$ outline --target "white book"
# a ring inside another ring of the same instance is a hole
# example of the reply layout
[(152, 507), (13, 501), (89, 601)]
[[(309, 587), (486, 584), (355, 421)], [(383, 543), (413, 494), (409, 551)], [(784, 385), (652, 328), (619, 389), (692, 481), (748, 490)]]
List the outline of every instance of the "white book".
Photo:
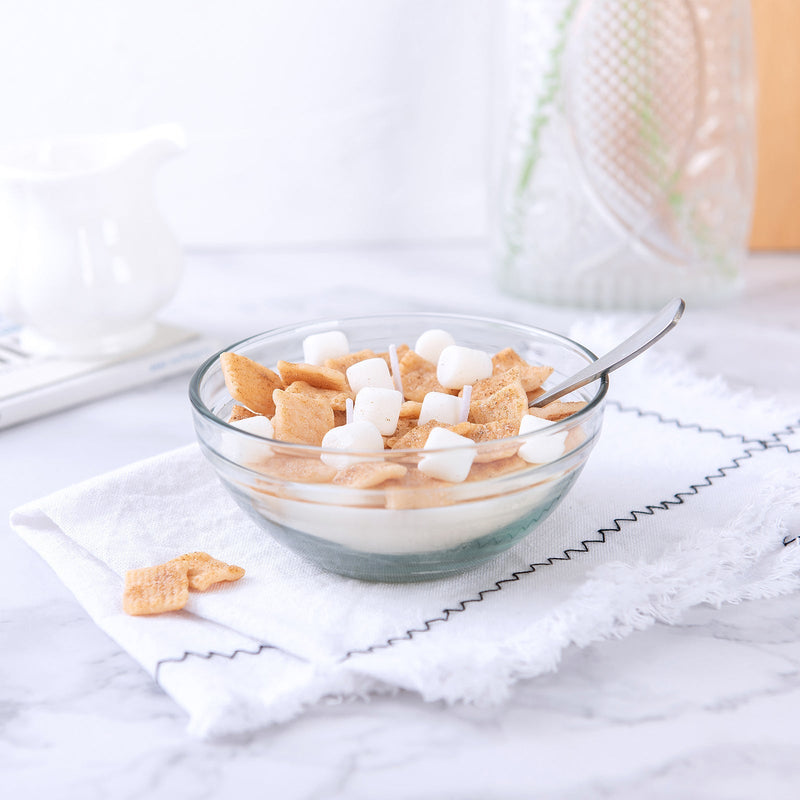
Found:
[(215, 342), (192, 331), (159, 323), (154, 337), (141, 348), (123, 355), (93, 359), (71, 359), (27, 352), (20, 344), (19, 330), (15, 328), (0, 330), (0, 429), (167, 377), (192, 371), (219, 349)]

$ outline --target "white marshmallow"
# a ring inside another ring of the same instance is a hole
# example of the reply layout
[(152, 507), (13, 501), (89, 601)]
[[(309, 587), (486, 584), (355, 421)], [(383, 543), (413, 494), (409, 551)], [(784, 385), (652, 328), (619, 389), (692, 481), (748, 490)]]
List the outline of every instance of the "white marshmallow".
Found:
[[(559, 458), (564, 453), (567, 434), (566, 430), (536, 437), (530, 441), (523, 444), (518, 451), (519, 457), (530, 463), (549, 463)], [(542, 430), (554, 424), (554, 422), (529, 414), (522, 418), (519, 431), (520, 435)]]
[(426, 394), (423, 400), (418, 421), (418, 425), (422, 425), (431, 420), (436, 420), (445, 424), (456, 425), (460, 420), (462, 405), (462, 398), (439, 392), (431, 391)]
[(491, 356), (483, 351), (456, 345), (451, 345), (444, 348), (439, 357), (437, 365), (437, 379), (442, 386), (449, 389), (459, 389), (466, 385), (491, 376), (493, 369)]
[[(272, 456), (272, 449), (264, 443), (245, 437), (230, 435), (229, 440), (229, 445), (226, 449), (226, 455), (238, 463), (252, 463)], [(257, 415), (229, 423), (237, 428), (260, 437), (269, 438), (274, 438), (274, 430), (271, 422), (266, 416)]]
[(364, 387), (357, 393), (354, 405), (353, 416), (353, 421), (365, 420), (374, 424), (382, 435), (392, 435), (396, 431), (403, 398), (402, 393), (396, 390), (379, 387)]
[(432, 363), (436, 364), (443, 349), (448, 346), (455, 344), (454, 338), (446, 331), (439, 329), (431, 329), (422, 333), (417, 340), (415, 345), (414, 350), (418, 355)]
[(442, 452), (434, 452), (421, 458), (418, 466), (419, 470), (430, 477), (454, 483), (458, 483), (464, 481), (468, 475), (477, 452), (477, 448), (472, 440), (444, 428), (434, 428), (430, 433), (424, 446), (425, 450), (441, 448), (453, 448)]
[(321, 445), (324, 450), (333, 450), (345, 452), (357, 452), (360, 456), (351, 456), (334, 453), (323, 452), (320, 457), (324, 463), (337, 469), (343, 469), (351, 464), (371, 460), (362, 453), (383, 452), (384, 448), (383, 439), (379, 431), (373, 423), (363, 420), (354, 422), (333, 428), (324, 435)]
[(336, 358), (346, 355), (350, 352), (348, 339), (343, 331), (330, 331), (321, 333), (308, 335), (303, 341), (304, 363), (320, 366), (329, 358)]
[(388, 366), (383, 358), (377, 357), (363, 360), (352, 365), (346, 370), (346, 376), (351, 389), (355, 393), (366, 387), (373, 387), (391, 389), (395, 388)]

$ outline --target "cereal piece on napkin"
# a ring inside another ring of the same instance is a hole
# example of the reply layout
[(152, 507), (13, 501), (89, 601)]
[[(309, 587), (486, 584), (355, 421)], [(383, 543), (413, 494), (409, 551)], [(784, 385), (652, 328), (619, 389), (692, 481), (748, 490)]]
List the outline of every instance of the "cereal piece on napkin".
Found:
[(318, 366), (301, 363), (278, 361), (277, 369), (286, 387), (295, 381), (302, 381), (321, 389), (331, 389), (341, 391), (350, 391), (345, 375), (338, 370), (323, 366)]
[(251, 411), (271, 417), (275, 410), (273, 399), (273, 391), (284, 386), (281, 378), (272, 370), (244, 356), (231, 352), (225, 352), (220, 355), (220, 362), (226, 386), (232, 397)]
[(123, 595), (123, 610), (130, 615), (152, 615), (182, 609), (188, 600), (189, 584), (188, 574), (189, 564), (176, 561), (171, 561), (155, 566), (135, 569), (126, 571)]
[(239, 580), (246, 572), (243, 568), (223, 562), (212, 557), (208, 554), (200, 551), (183, 555), (167, 563), (178, 563), (188, 565), (188, 585), (190, 589), (205, 591), (212, 585), (219, 582)]
[(334, 412), (326, 399), (282, 390), (275, 390), (273, 395), (276, 411), (272, 421), (275, 437), (282, 441), (320, 446), (325, 433), (334, 427)]
[(390, 480), (402, 478), (408, 471), (404, 465), (396, 463), (380, 462), (360, 462), (348, 466), (338, 472), (333, 480), (334, 484), (360, 489), (374, 488)]

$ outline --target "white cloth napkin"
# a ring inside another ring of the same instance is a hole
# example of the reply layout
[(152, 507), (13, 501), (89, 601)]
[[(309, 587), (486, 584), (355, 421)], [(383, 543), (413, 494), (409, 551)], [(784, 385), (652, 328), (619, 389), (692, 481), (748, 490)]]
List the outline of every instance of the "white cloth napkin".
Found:
[[(61, 491), (13, 511), (11, 525), (43, 556), (103, 629), (129, 651), (190, 714), (190, 730), (202, 736), (238, 732), (286, 720), (322, 699), (406, 689), (432, 700), (490, 703), (504, 699), (514, 681), (556, 669), (566, 648), (626, 634), (658, 621), (674, 622), (693, 604), (732, 602), (790, 592), (800, 587), (800, 426), (796, 413), (748, 395), (735, 395), (720, 381), (701, 381), (660, 347), (615, 374), (600, 441), (571, 493), (553, 515), (527, 539), (483, 566), (455, 577), (417, 584), (369, 584), (326, 573), (281, 547), (245, 517), (227, 494), (194, 444)], [(155, 564), (197, 549), (247, 569), (244, 579), (205, 593), (192, 593), (186, 610), (155, 617), (129, 617), (120, 608), (125, 570)]]

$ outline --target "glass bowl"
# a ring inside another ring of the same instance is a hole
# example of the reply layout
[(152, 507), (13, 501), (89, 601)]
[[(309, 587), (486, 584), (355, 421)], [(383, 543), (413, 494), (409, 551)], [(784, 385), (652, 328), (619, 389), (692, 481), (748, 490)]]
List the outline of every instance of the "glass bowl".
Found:
[[(551, 514), (573, 485), (600, 433), (608, 378), (595, 381), (563, 400), (586, 402), (579, 411), (542, 429), (514, 437), (474, 442), (474, 463), (466, 480), (456, 483), (426, 477), (417, 466), (434, 451), (419, 449), (387, 449), (379, 453), (348, 454), (355, 461), (403, 465), (404, 475), (369, 489), (334, 483), (332, 469), (323, 462), (321, 447), (262, 438), (227, 422), (235, 402), (227, 390), (218, 353), (200, 367), (190, 381), (190, 396), (195, 427), (201, 449), (236, 502), (258, 526), (282, 544), (326, 570), (353, 578), (376, 581), (407, 581), (431, 579), (469, 569), (489, 559), (526, 537)], [(346, 333), (351, 353), (367, 348), (379, 353), (406, 344), (413, 348), (418, 336), (428, 329), (445, 329), (459, 345), (493, 354), (509, 347), (531, 364), (552, 366), (554, 371), (543, 386), (551, 387), (597, 358), (588, 349), (563, 336), (530, 326), (477, 317), (443, 314), (404, 313), (388, 315), (321, 320), (260, 333), (225, 349), (275, 369), (278, 361), (303, 362), (303, 340), (310, 335), (336, 330)], [(520, 447), (552, 444), (554, 437), (564, 445), (544, 463), (530, 463), (516, 455)]]

